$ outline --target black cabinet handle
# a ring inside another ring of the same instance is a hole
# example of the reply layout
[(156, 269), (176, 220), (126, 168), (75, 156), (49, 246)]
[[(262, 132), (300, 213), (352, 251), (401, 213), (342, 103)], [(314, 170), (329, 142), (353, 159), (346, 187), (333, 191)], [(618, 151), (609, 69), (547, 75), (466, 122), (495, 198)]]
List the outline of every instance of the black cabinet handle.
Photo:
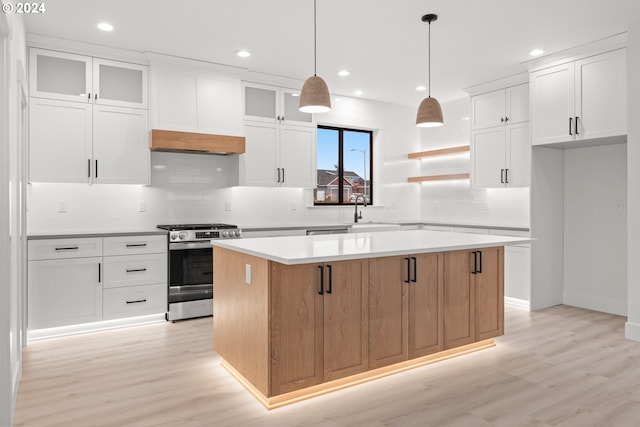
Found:
[(415, 257), (411, 257), (411, 259), (413, 262), (413, 277), (411, 280), (411, 282), (417, 282), (417, 258)]
[(127, 249), (128, 248), (133, 247), (145, 247), (148, 245), (145, 243), (141, 243), (137, 244), (126, 244)]
[(570, 116), (569, 121), (569, 135), (573, 135), (572, 130), (572, 120), (573, 120)]
[(473, 269), (471, 273), (472, 274), (476, 274), (477, 272), (477, 266), (478, 262), (477, 255), (477, 251), (473, 251), (472, 253), (474, 258), (474, 264)]
[(98, 178), (98, 161), (96, 158), (95, 163), (95, 178)]
[(318, 267), (320, 270), (320, 291), (317, 293), (320, 295), (324, 295), (324, 270), (323, 266), (318, 266)]
[(501, 176), (500, 181), (503, 185), (505, 183), (504, 180), (504, 169), (501, 169)]
[(477, 251), (477, 252), (479, 259), (477, 273), (482, 273), (482, 251)]
[(279, 183), (281, 182), (280, 173), (280, 168), (277, 168), (277, 182)]
[(285, 168), (282, 168), (282, 183), (286, 182), (285, 181)]
[(501, 118), (501, 123), (504, 123), (505, 121), (505, 120), (502, 116)]
[(509, 183), (508, 178), (508, 170), (510, 169), (505, 169), (505, 183), (507, 184)]
[(79, 248), (78, 246), (71, 246), (69, 247), (56, 247), (55, 250), (56, 251), (76, 250), (80, 249)]
[(145, 303), (144, 302), (148, 301), (145, 299), (140, 299), (142, 300), (138, 300), (126, 301), (126, 304)]
[(578, 121), (579, 117), (577, 115), (575, 118), (575, 135), (579, 135), (578, 128)]
[(87, 172), (88, 170), (88, 175), (87, 175), (89, 179), (91, 176), (91, 159), (88, 159), (88, 167)]
[(327, 265), (328, 270), (329, 274), (328, 285), (327, 294), (331, 294), (332, 292), (332, 267), (331, 265)]
[(91, 99), (91, 94), (89, 93), (87, 95), (88, 97), (89, 102)]
[(409, 257), (405, 257), (406, 265), (406, 280), (404, 280), (404, 283), (410, 283), (410, 275), (411, 277), (410, 268), (410, 259)]
[(98, 263), (98, 283), (101, 283), (101, 263)]
[(510, 119), (507, 117), (505, 117), (505, 123)]
[(127, 269), (126, 271), (127, 273), (136, 272), (144, 272), (148, 270), (145, 268), (141, 268), (139, 269)]

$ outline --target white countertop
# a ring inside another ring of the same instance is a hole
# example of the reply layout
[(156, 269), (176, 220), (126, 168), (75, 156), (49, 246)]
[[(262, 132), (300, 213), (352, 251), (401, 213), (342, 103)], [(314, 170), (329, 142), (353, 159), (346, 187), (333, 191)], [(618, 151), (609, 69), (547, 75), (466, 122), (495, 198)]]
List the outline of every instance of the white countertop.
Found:
[(212, 245), (219, 247), (229, 249), (288, 265), (366, 258), (403, 255), (498, 246), (531, 242), (530, 238), (419, 230), (372, 232), (308, 236), (295, 236), (239, 239), (240, 240), (213, 240)]

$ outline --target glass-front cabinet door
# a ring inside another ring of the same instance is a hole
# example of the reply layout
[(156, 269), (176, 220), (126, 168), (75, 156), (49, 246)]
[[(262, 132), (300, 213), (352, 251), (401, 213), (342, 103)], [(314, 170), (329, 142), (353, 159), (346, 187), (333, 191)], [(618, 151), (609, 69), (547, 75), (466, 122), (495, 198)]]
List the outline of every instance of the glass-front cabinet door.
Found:
[(91, 79), (92, 57), (41, 49), (31, 48), (29, 72), (30, 76), (30, 95), (36, 97), (57, 99), (61, 100), (86, 102), (90, 101), (92, 83)]
[(148, 109), (148, 70), (147, 66), (95, 58), (93, 60), (93, 86), (95, 94), (94, 98), (96, 104)]
[(86, 102), (104, 105), (148, 109), (148, 67), (144, 65), (115, 61), (44, 49), (30, 48), (30, 95), (34, 97), (54, 99), (67, 101)]
[(299, 112), (299, 90), (249, 83), (244, 83), (244, 120), (259, 121), (273, 123), (310, 126), (315, 124), (314, 115), (309, 113)]

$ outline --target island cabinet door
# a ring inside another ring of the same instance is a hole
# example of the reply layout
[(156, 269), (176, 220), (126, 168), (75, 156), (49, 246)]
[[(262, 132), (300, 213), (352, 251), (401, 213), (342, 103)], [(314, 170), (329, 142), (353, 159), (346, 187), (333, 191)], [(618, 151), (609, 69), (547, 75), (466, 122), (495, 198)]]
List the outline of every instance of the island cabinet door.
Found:
[(368, 310), (369, 286), (368, 279), (369, 259), (326, 263), (324, 267), (325, 271), (324, 304), (324, 356), (325, 382), (367, 371), (369, 367), (369, 319)]
[(438, 253), (413, 255), (408, 258), (410, 262), (409, 305), (409, 358), (411, 359), (442, 351), (443, 347), (443, 320), (442, 315), (443, 307), (443, 253)]
[(270, 342), (270, 360), (271, 372), (270, 395), (273, 396), (319, 384), (324, 381), (323, 360), (323, 303), (324, 297), (321, 293), (323, 264), (308, 264), (288, 266), (272, 262), (270, 289)]
[(465, 251), (452, 251), (444, 253), (443, 282), (443, 326), (444, 350), (475, 342), (475, 275), (476, 251), (463, 250)]
[(370, 322), (370, 358), (369, 362), (370, 370), (404, 361), (408, 359), (408, 348), (409, 326), (408, 321), (409, 279), (409, 260), (405, 257), (384, 257), (370, 259), (369, 279), (370, 283), (370, 304), (369, 308)]
[(493, 248), (483, 248), (476, 251), (478, 258), (478, 271), (475, 275), (476, 287), (476, 341), (480, 341), (505, 334), (504, 333), (504, 247), (495, 247)]

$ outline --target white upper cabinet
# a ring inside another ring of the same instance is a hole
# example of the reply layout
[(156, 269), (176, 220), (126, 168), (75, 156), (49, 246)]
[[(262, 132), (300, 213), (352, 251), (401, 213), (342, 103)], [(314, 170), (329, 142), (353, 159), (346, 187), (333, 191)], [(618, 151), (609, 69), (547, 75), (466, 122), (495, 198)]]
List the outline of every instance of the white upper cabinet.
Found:
[(294, 187), (311, 188), (315, 187), (315, 129), (309, 127), (280, 125), (268, 123), (245, 122), (246, 153), (240, 156), (240, 184), (247, 186), (284, 187)]
[(529, 88), (528, 84), (522, 84), (508, 88), (490, 92), (472, 97), (471, 101), (472, 119), (472, 130), (482, 129), (502, 125), (519, 123), (529, 121)]
[(148, 67), (144, 65), (115, 61), (68, 53), (35, 48), (31, 48), (29, 69), (30, 79), (30, 96), (80, 102), (96, 103), (96, 104), (148, 109)]
[(625, 135), (627, 131), (626, 94), (626, 48), (613, 51), (531, 72), (532, 120), (532, 145), (540, 145)]
[(299, 90), (251, 83), (243, 84), (244, 120), (259, 121), (273, 123), (290, 124), (310, 126), (315, 126), (315, 119), (314, 114), (299, 112)]
[(238, 136), (243, 136), (242, 90), (240, 78), (208, 69), (199, 62), (184, 60), (178, 64), (152, 58), (151, 70), (153, 107), (152, 128), (157, 129)]
[(30, 182), (149, 184), (149, 167), (148, 72), (146, 66), (35, 48), (31, 48), (29, 68), (30, 79), (29, 128), (29, 140)]
[(477, 95), (471, 97), (471, 120), (472, 124), (471, 139), (471, 179), (473, 187), (478, 188), (526, 187), (530, 185), (530, 154), (531, 150), (529, 126), (529, 85), (525, 83)]

